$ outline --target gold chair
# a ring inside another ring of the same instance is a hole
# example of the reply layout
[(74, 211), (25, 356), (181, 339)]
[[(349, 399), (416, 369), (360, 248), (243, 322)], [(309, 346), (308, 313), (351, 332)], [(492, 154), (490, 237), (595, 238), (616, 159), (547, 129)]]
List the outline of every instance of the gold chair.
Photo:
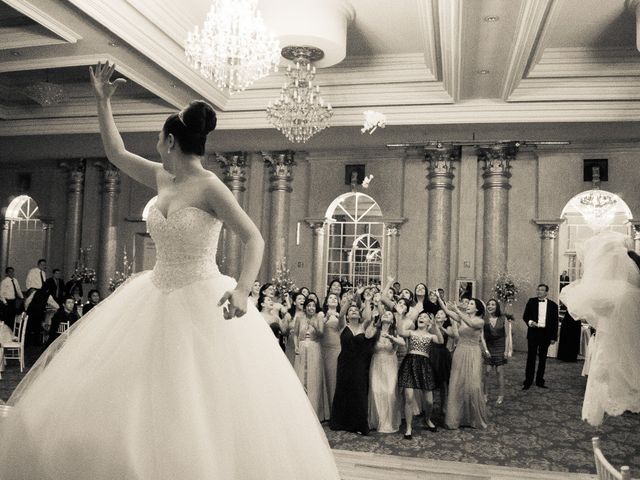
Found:
[(605, 457), (600, 447), (600, 440), (597, 436), (592, 439), (593, 447), (598, 480), (631, 480), (630, 470), (628, 466), (622, 466), (619, 472), (613, 467)]

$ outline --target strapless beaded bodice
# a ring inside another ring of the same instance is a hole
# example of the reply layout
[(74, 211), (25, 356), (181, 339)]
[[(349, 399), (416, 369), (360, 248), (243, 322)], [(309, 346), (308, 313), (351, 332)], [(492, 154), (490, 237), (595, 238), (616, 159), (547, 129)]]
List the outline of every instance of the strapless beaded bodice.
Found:
[(160, 290), (169, 291), (177, 289), (199, 280), (220, 275), (216, 260), (216, 255), (218, 239), (222, 226), (222, 222), (203, 210), (196, 207), (184, 207), (172, 212), (166, 219), (155, 205), (150, 210), (147, 222), (150, 234), (156, 244), (156, 262), (152, 274), (152, 281)]

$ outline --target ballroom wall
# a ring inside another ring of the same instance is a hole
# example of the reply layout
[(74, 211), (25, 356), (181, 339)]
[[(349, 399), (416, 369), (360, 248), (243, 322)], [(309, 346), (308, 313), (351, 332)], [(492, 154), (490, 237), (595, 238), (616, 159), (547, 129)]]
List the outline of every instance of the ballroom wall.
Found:
[[(287, 233), (286, 253), (292, 276), (298, 285), (312, 285), (313, 233), (305, 219), (321, 219), (334, 197), (351, 190), (344, 180), (346, 164), (366, 164), (366, 174), (375, 176), (366, 192), (377, 201), (385, 217), (406, 220), (399, 228), (398, 247), (398, 280), (411, 288), (418, 282), (426, 280), (429, 196), (426, 163), (421, 155), (401, 149), (381, 149), (327, 150), (296, 153), (291, 173), (290, 212)], [(533, 294), (541, 272), (541, 235), (533, 219), (556, 220), (568, 200), (577, 193), (590, 188), (590, 184), (583, 181), (583, 158), (609, 158), (609, 181), (601, 183), (601, 188), (619, 194), (627, 203), (635, 217), (640, 214), (640, 196), (638, 192), (640, 150), (623, 146), (607, 148), (569, 146), (555, 149), (521, 150), (511, 165), (506, 259), (509, 271), (527, 279), (529, 284), (512, 310), (520, 316), (527, 297)], [(450, 220), (450, 284), (444, 287), (448, 294), (453, 291), (455, 279), (463, 277), (476, 280), (481, 289), (484, 233), (484, 197), (482, 167), (473, 149), (463, 148), (461, 160), (454, 162), (452, 200)], [(36, 199), (43, 216), (53, 220), (52, 242), (49, 262), (51, 269), (63, 265), (65, 248), (67, 174), (59, 166), (60, 159), (42, 160), (11, 163), (5, 160), (0, 163), (0, 197), (4, 208), (16, 194), (25, 193)], [(273, 254), (269, 234), (272, 217), (270, 184), (271, 167), (264, 162), (261, 154), (251, 153), (241, 203), (259, 227), (267, 241), (267, 252), (259, 280), (267, 282), (272, 274), (268, 260)], [(125, 247), (131, 256), (135, 236), (147, 230), (140, 220), (144, 206), (155, 193), (121, 174), (116, 213), (118, 227), (115, 266), (120, 268)], [(101, 234), (100, 215), (102, 207), (101, 174), (94, 159), (88, 159), (86, 164), (81, 235), (81, 245), (94, 247), (88, 260), (97, 269)], [(31, 186), (27, 192), (18, 192), (17, 179), (19, 173), (31, 173)], [(515, 339), (517, 349), (525, 349), (524, 322), (516, 322)], [(221, 177), (224, 169), (211, 158), (206, 164)], [(24, 281), (25, 272), (18, 272), (18, 278)], [(297, 242), (298, 221), (301, 236)], [(41, 253), (33, 253), (35, 261)]]

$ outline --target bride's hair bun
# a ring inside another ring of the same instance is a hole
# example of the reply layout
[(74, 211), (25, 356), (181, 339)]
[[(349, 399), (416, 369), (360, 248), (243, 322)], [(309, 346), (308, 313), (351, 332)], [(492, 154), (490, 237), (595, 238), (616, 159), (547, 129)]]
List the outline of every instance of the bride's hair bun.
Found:
[(182, 119), (186, 127), (195, 133), (206, 135), (215, 129), (217, 121), (216, 113), (215, 112), (210, 104), (201, 100), (196, 100), (191, 102), (187, 108), (182, 112)]

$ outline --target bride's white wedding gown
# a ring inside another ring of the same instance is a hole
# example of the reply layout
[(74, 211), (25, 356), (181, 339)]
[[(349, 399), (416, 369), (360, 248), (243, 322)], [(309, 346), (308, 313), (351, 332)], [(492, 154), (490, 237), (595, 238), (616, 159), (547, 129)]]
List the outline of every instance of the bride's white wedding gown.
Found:
[(251, 303), (244, 317), (226, 321), (218, 302), (224, 292), (235, 287), (234, 279), (220, 274), (214, 259), (222, 222), (196, 207), (185, 207), (165, 218), (157, 208), (152, 208), (147, 222), (157, 248), (157, 262), (153, 270), (135, 276), (78, 322), (43, 354), (11, 397), (12, 413), (0, 423), (0, 479), (42, 480), (232, 480), (339, 479), (334, 459), (323, 431), (299, 381), (268, 326)]

